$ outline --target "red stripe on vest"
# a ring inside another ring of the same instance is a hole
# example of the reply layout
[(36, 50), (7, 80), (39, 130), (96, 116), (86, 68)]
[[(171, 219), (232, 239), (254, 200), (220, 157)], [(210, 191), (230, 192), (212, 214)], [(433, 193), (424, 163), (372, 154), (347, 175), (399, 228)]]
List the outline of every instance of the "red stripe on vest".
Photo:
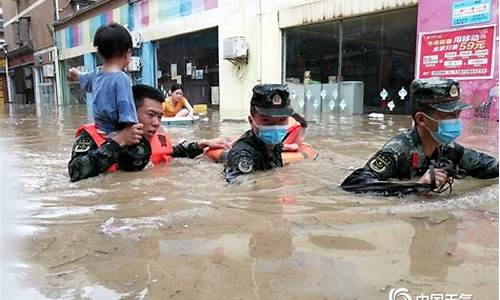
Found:
[(155, 165), (165, 162), (169, 162), (172, 154), (173, 153), (173, 149), (169, 139), (165, 133), (159, 128), (154, 134), (150, 141), (152, 151), (151, 158), (151, 162)]
[(413, 153), (411, 158), (412, 164), (412, 168), (413, 170), (417, 170), (419, 166), (420, 161), (419, 156), (419, 154), (417, 153)]

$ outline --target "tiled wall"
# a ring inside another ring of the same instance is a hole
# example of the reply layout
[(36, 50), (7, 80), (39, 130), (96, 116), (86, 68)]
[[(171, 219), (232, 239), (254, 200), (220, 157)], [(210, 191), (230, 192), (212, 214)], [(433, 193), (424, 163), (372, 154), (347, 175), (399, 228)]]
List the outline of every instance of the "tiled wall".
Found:
[(136, 30), (168, 21), (198, 13), (218, 7), (218, 0), (143, 0), (133, 4), (131, 14), (133, 19), (129, 19), (129, 7), (126, 5), (110, 10), (76, 24), (73, 24), (63, 29), (56, 32), (57, 45), (59, 49), (68, 49), (91, 43), (96, 30), (100, 26), (111, 22), (115, 22), (124, 25), (128, 25)]

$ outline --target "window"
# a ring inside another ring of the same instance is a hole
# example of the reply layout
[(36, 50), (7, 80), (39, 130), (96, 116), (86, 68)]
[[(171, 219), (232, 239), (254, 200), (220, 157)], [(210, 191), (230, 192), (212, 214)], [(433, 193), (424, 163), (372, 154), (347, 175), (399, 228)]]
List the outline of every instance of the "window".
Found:
[[(417, 8), (411, 7), (387, 12), (292, 28), (285, 31), (284, 47), (285, 65), (284, 78), (291, 88), (292, 103), (297, 110), (304, 113), (307, 119), (324, 119), (326, 111), (327, 116), (345, 109), (350, 113), (368, 113), (374, 111), (382, 111), (386, 113), (410, 114), (409, 96), (402, 98), (397, 94), (403, 89), (409, 94), (409, 87), (414, 75)], [(385, 89), (387, 93), (386, 101), (381, 101), (380, 93)], [(393, 110), (389, 110), (387, 105), (391, 100), (394, 105)]]
[(73, 58), (62, 61), (61, 64), (61, 69), (63, 73), (61, 77), (62, 79), (61, 85), (62, 87), (63, 100), (64, 104), (86, 104), (86, 97), (85, 92), (81, 89), (79, 81), (68, 81), (69, 69), (72, 67), (78, 68), (81, 71), (92, 71), (90, 70), (84, 70), (84, 60), (83, 56)]
[(191, 104), (210, 104), (215, 101), (211, 91), (216, 91), (219, 84), (218, 43), (218, 32), (217, 27), (200, 31), (169, 38), (158, 42), (157, 55), (158, 70), (157, 74), (158, 86), (163, 91), (168, 92), (173, 83), (181, 83), (184, 87), (184, 96), (188, 99)]
[(286, 46), (287, 50), (286, 57), (286, 82), (303, 83), (306, 76), (306, 81), (314, 81), (322, 83), (327, 83), (330, 81), (336, 81), (338, 72), (339, 50), (339, 22), (330, 22), (316, 25), (306, 26), (292, 29), (286, 32)]

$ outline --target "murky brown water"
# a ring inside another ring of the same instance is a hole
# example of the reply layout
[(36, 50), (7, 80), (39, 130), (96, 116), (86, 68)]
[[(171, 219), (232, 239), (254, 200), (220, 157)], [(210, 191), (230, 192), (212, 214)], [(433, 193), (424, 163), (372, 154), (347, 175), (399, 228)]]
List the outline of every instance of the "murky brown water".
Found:
[[(306, 139), (321, 152), (318, 160), (296, 164), (276, 171), (258, 174), (241, 185), (226, 186), (221, 174), (222, 166), (202, 159), (175, 159), (171, 164), (136, 173), (118, 173), (74, 183), (68, 182), (67, 169), (75, 128), (86, 120), (84, 107), (76, 106), (61, 108), (0, 106), (0, 151), (4, 256), (3, 297), (9, 299), (387, 299), (390, 288), (407, 287), (414, 298), (422, 293), (472, 294), (474, 299), (498, 299), (498, 181), (466, 179), (455, 183), (452, 196), (441, 195), (428, 199), (413, 196), (402, 199), (351, 195), (336, 188), (352, 167), (359, 166), (391, 136), (412, 123), (408, 117), (388, 117), (379, 120), (361, 116), (337, 118), (330, 124), (311, 125)], [(203, 121), (193, 126), (169, 128), (174, 140), (239, 134), (248, 127), (243, 123), (219, 123), (215, 113), (211, 123)], [(498, 122), (467, 122), (467, 130), (460, 142), (498, 156)]]

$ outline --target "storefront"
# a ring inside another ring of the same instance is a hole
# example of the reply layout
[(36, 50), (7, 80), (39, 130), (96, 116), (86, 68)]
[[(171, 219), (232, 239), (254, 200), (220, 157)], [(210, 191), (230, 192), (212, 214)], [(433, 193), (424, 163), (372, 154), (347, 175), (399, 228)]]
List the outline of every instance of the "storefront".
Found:
[(410, 114), (409, 95), (409, 86), (414, 77), (415, 45), (417, 26), (417, 6), (309, 25), (284, 29), (284, 80), (291, 87), (293, 104), (295, 109), (305, 114), (307, 119), (324, 120), (333, 114), (341, 112), (350, 113), (362, 113), (379, 112), (399, 114)]
[[(140, 43), (134, 50), (136, 68), (130, 74), (133, 81), (156, 86), (167, 91), (175, 81), (184, 85), (187, 98), (193, 103), (219, 104), (221, 119), (246, 119), (252, 86), (259, 83), (287, 83), (290, 87), (293, 106), (309, 120), (326, 121), (333, 116), (379, 112), (386, 114), (410, 114), (410, 82), (417, 77), (417, 62), (421, 63), (423, 58), (418, 55), (420, 33), (429, 34), (435, 31), (466, 29), (471, 26), (492, 26), (498, 23), (498, 2), (489, 0), (397, 0), (386, 2), (380, 0), (360, 1), (352, 0), (333, 0), (247, 1), (245, 5), (237, 5), (234, 1), (210, 0), (143, 0), (134, 2), (116, 1), (104, 2), (56, 25), (56, 36), (61, 62), (62, 99), (62, 103), (80, 103), (85, 95), (65, 83), (67, 66), (83, 66), (89, 71), (99, 64), (92, 42), (95, 31), (100, 25), (115, 22), (126, 25), (139, 37)], [(481, 78), (459, 78), (465, 100), (479, 107), (480, 112), (499, 104), (493, 100), (483, 101), (497, 92), (498, 73), (496, 61), (494, 72)], [(452, 9), (458, 5), (474, 8), (474, 13), (487, 7), (490, 18), (471, 24), (452, 25), (454, 12), (463, 13), (460, 9)], [(236, 64), (225, 57), (233, 48), (226, 49), (226, 41), (243, 40), (247, 55)], [(496, 51), (498, 44), (498, 26), (494, 27), (495, 36), (491, 42), (491, 51)], [(479, 65), (484, 59), (479, 53), (474, 62)]]
[(182, 35), (158, 41), (157, 44), (157, 87), (164, 91), (168, 92), (173, 83), (181, 83), (184, 87), (184, 95), (192, 105), (197, 104), (218, 105), (219, 69), (218, 46), (218, 33), (217, 28), (212, 28), (206, 30)]
[(7, 58), (9, 70), (7, 76), (9, 76), (12, 83), (12, 100), (14, 103), (27, 104), (35, 103), (34, 80), (34, 60), (33, 53), (31, 49), (20, 48), (19, 50), (10, 54), (11, 56)]
[(53, 58), (53, 54), (56, 48), (53, 47), (39, 51), (34, 53), (34, 77), (33, 79), (35, 83), (35, 98), (37, 103), (42, 104), (56, 104), (56, 99), (55, 95), (56, 93), (56, 77), (55, 66)]
[(6, 68), (5, 70), (6, 64), (6, 58), (2, 56), (0, 56), (0, 103), (4, 103), (8, 102), (8, 92), (6, 74)]
[[(61, 103), (86, 103), (90, 110), (91, 95), (83, 93), (79, 88), (77, 82), (68, 82), (67, 75), (69, 67), (79, 67), (86, 72), (103, 63), (92, 44), (95, 32), (100, 26), (114, 22), (127, 26), (134, 36), (134, 48), (132, 52), (132, 62), (127, 71), (133, 83), (141, 83), (156, 86), (166, 91), (176, 82), (181, 83), (185, 86), (186, 96), (192, 104), (211, 104), (217, 100), (219, 81), (219, 42), (215, 10), (218, 6), (217, 0), (189, 1), (171, 0), (167, 1), (153, 0), (144, 0), (131, 2), (120, 1), (97, 4), (89, 10), (77, 14), (56, 24), (56, 42), (60, 51)], [(211, 15), (207, 22), (206, 15)]]
[(69, 73), (69, 69), (73, 67), (77, 68), (81, 71), (86, 71), (83, 56), (78, 56), (61, 61), (60, 66), (61, 73), (62, 101), (63, 104), (86, 104), (86, 97), (85, 93), (80, 86), (79, 81), (71, 81), (68, 79)]

